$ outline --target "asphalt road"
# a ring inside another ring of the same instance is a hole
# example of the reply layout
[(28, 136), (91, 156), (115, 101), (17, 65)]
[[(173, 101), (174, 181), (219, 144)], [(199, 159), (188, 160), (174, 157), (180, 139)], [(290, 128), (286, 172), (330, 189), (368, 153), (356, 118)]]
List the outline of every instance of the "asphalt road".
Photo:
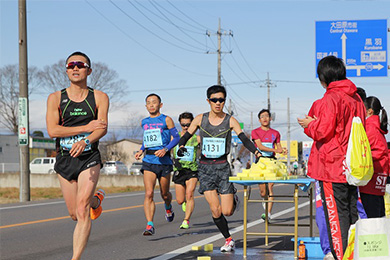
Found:
[[(242, 259), (242, 236), (243, 212), (242, 208), (232, 216), (227, 218), (232, 235), (236, 242), (237, 249), (235, 253), (221, 254), (218, 249), (225, 242), (212, 220), (210, 210), (204, 198), (199, 194), (195, 193), (195, 210), (188, 230), (179, 230), (184, 214), (174, 200), (175, 221), (167, 223), (164, 216), (164, 206), (158, 190), (155, 194), (156, 206), (155, 222), (156, 235), (147, 237), (141, 236), (146, 224), (143, 209), (143, 192), (137, 192), (117, 194), (108, 194), (103, 203), (103, 214), (93, 224), (91, 235), (86, 249), (83, 255), (83, 259), (105, 260), (154, 259), (194, 259), (206, 253), (191, 251), (192, 245), (201, 245), (213, 243), (215, 250), (205, 255), (212, 255), (212, 259)], [(47, 201), (0, 205), (0, 260), (67, 260), (72, 258), (72, 236), (75, 223), (68, 216), (65, 204), (62, 200), (47, 200)], [(264, 246), (264, 237), (248, 237), (248, 259), (279, 259), (293, 259), (293, 244), (289, 236), (271, 238), (269, 246)], [(251, 203), (248, 209), (248, 223), (252, 225), (256, 232), (264, 232), (264, 224), (260, 217), (263, 212), (261, 205)], [(274, 205), (273, 214), (278, 222), (292, 222), (293, 212), (293, 204), (279, 203)], [(309, 213), (308, 198), (300, 198), (299, 203), (303, 206), (300, 212), (300, 222), (308, 223)], [(275, 194), (293, 194), (293, 185), (275, 185)], [(252, 192), (251, 199), (260, 199), (258, 187), (254, 186)], [(299, 236), (308, 236), (310, 229), (302, 227), (299, 231)], [(275, 227), (275, 233), (279, 228), (292, 233), (292, 228), (286, 227)], [(243, 192), (239, 189), (238, 195), (242, 200)], [(318, 236), (317, 228), (314, 234)], [(300, 191), (302, 195), (306, 194)]]

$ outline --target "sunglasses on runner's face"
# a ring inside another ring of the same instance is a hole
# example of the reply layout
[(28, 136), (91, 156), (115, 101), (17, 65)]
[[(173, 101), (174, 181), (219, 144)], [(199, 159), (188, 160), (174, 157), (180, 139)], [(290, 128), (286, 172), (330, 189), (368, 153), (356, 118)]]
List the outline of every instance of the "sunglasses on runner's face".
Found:
[(226, 99), (224, 98), (210, 98), (209, 100), (214, 103), (220, 102), (221, 103), (225, 102)]
[(182, 127), (189, 127), (190, 125), (190, 123), (186, 123), (188, 124), (181, 124)]
[(67, 69), (73, 69), (77, 66), (79, 69), (88, 68), (89, 68), (89, 65), (86, 63), (79, 61), (71, 61), (73, 62), (69, 62), (66, 66)]

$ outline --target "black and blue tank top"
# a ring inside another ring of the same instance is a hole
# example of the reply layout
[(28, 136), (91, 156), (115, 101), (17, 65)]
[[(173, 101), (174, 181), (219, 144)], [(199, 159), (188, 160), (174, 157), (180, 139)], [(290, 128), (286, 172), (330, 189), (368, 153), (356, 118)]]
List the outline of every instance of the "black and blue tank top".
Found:
[[(59, 124), (62, 126), (71, 127), (87, 125), (90, 122), (97, 119), (97, 110), (95, 98), (93, 89), (88, 87), (88, 95), (83, 101), (79, 102), (75, 102), (71, 100), (68, 96), (66, 89), (61, 89), (61, 97), (60, 101), (59, 110), (60, 119)], [(90, 133), (82, 133), (77, 135), (66, 137), (56, 138), (56, 144), (57, 152), (64, 151), (69, 151), (73, 144), (89, 136)], [(87, 145), (83, 153), (89, 152), (92, 150), (97, 150), (98, 146), (98, 142), (92, 143), (94, 144)]]

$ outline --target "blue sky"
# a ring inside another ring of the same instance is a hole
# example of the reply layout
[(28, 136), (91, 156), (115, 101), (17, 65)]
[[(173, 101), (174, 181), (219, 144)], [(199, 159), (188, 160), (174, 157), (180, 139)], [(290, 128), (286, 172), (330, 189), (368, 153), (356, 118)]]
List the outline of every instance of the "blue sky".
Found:
[[(271, 110), (277, 115), (273, 127), (281, 132), (283, 140), (287, 136), (287, 98), (290, 98), (291, 139), (308, 140), (295, 120), (307, 113), (313, 101), (322, 97), (324, 91), (315, 76), (315, 21), (389, 19), (390, 1), (182, 1), (145, 0), (135, 1), (116, 0), (60, 1), (41, 1), (29, 0), (27, 4), (27, 18), (28, 64), (42, 68), (65, 58), (74, 51), (79, 50), (88, 54), (93, 62), (103, 62), (118, 73), (120, 78), (127, 82), (127, 94), (121, 99), (126, 104), (120, 109), (111, 109), (109, 116), (110, 131), (120, 135), (126, 118), (135, 118), (148, 115), (144, 106), (144, 97), (151, 92), (159, 93), (164, 103), (162, 112), (169, 115), (176, 121), (181, 112), (188, 111), (198, 114), (208, 110), (205, 92), (207, 87), (217, 83), (217, 54), (205, 54), (216, 51), (217, 39), (215, 33), (218, 27), (218, 19), (221, 18), (222, 28), (225, 32), (232, 31), (233, 36), (222, 36), (222, 51), (231, 52), (222, 55), (222, 71), (223, 83), (227, 85), (228, 98), (239, 121), (244, 122), (246, 130), (250, 130), (252, 111), (254, 127), (258, 127), (257, 112), (267, 107), (267, 91), (264, 87), (268, 72), (275, 87), (271, 88)], [(18, 2), (0, 0), (0, 67), (18, 62)], [(390, 112), (390, 82), (388, 77), (351, 77), (352, 82), (366, 90), (367, 94), (379, 97), (384, 107)], [(47, 92), (41, 90), (30, 97), (30, 130), (44, 130)], [(205, 35), (208, 30), (211, 37)]]

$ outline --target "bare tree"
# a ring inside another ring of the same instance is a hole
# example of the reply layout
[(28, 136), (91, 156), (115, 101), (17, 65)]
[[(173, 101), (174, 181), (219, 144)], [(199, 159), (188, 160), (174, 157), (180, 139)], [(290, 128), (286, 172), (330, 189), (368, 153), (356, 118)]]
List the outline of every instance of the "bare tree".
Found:
[[(18, 113), (19, 91), (19, 69), (18, 65), (6, 65), (0, 69), (0, 124), (8, 129), (12, 132), (16, 134), (18, 133)], [(39, 71), (37, 67), (32, 66), (28, 68), (28, 80), (29, 94), (33, 93), (34, 89), (36, 89), (40, 84), (38, 76)]]
[[(127, 87), (126, 81), (122, 79), (119, 79), (119, 76), (117, 72), (111, 69), (105, 64), (100, 62), (92, 63), (92, 72), (88, 79), (88, 85), (93, 88), (106, 92), (110, 99), (110, 106), (116, 107), (121, 105), (119, 103), (124, 94)], [(41, 79), (45, 88), (51, 91), (56, 91), (65, 88), (69, 87), (69, 80), (66, 74), (65, 64), (65, 60), (61, 60), (56, 63), (52, 65), (45, 66), (40, 74)]]
[(124, 121), (125, 125), (125, 135), (127, 138), (134, 139), (142, 139), (142, 135), (143, 131), (142, 127), (140, 125), (143, 118), (138, 112), (131, 112), (127, 114), (127, 116)]

